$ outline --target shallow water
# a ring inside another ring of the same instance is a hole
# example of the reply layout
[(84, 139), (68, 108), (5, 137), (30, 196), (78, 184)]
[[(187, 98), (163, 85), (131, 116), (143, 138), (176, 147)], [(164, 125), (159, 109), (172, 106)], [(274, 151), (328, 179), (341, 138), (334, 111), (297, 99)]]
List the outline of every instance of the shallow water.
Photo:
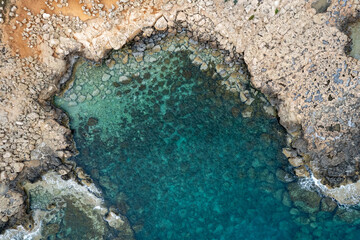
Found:
[(328, 8), (331, 5), (331, 1), (329, 0), (318, 0), (314, 1), (311, 5), (311, 7), (315, 9), (316, 11), (316, 13), (322, 13), (326, 12)]
[(351, 43), (351, 47), (350, 56), (351, 56), (359, 60), (360, 60), (360, 23), (359, 21), (354, 23), (349, 26), (350, 36), (352, 41)]
[[(237, 90), (246, 89), (246, 78), (240, 65), (218, 69), (223, 58), (221, 53), (203, 48), (182, 38), (174, 40), (159, 40), (146, 51), (142, 61), (136, 52), (138, 63), (131, 52), (144, 46), (138, 44), (113, 53), (105, 64), (97, 65), (84, 61), (77, 65), (74, 81), (64, 95), (55, 99), (56, 104), (68, 113), (79, 153), (73, 160), (88, 172), (102, 191), (107, 204), (116, 208), (129, 219), (137, 239), (340, 239), (353, 239), (360, 234), (358, 211), (350, 211), (337, 207), (335, 203), (319, 196), (316, 192), (303, 189), (291, 173), (291, 169), (281, 151), (285, 145), (285, 133), (275, 118), (265, 113), (262, 106), (267, 106), (260, 94), (250, 91), (247, 95), (255, 100), (250, 106), (241, 102)], [(234, 87), (226, 80), (234, 69), (239, 73)], [(208, 60), (207, 65), (196, 63), (194, 53)], [(161, 52), (158, 47), (151, 48), (158, 43), (163, 47)], [(207, 71), (201, 71), (199, 65)]]
[(30, 199), (33, 223), (29, 222), (26, 230), (22, 225), (15, 229), (7, 230), (3, 236), (0, 236), (0, 239), (25, 240), (48, 239), (104, 239), (119, 234), (116, 230), (108, 226), (105, 219), (108, 210), (104, 204), (104, 200), (100, 197), (101, 193), (92, 183), (88, 186), (82, 186), (72, 179), (64, 181), (58, 173), (50, 172), (42, 176), (42, 180), (34, 183), (25, 183), (24, 188), (28, 194)]

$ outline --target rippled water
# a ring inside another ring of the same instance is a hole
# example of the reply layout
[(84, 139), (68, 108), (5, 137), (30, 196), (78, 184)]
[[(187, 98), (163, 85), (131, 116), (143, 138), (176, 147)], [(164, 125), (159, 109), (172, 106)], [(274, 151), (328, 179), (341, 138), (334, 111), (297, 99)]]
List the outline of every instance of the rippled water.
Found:
[[(241, 65), (228, 66), (222, 63), (223, 54), (188, 41), (183, 35), (180, 39), (150, 41), (145, 44), (135, 44), (112, 54), (105, 64), (97, 65), (81, 60), (76, 69), (75, 80), (64, 94), (54, 101), (68, 113), (79, 153), (73, 160), (88, 173), (102, 190), (107, 204), (116, 208), (129, 219), (137, 239), (340, 239), (355, 239), (360, 233), (358, 226), (358, 211), (340, 208), (328, 198), (321, 198), (316, 192), (303, 189), (291, 173), (291, 169), (281, 151), (285, 145), (285, 133), (274, 117), (265, 113), (264, 106), (269, 107), (261, 95), (252, 90), (246, 92), (246, 78)], [(241, 100), (238, 90), (248, 97), (245, 105)], [(141, 47), (147, 49), (144, 56), (136, 52)], [(208, 61), (199, 61), (196, 55), (204, 59), (208, 56)]]

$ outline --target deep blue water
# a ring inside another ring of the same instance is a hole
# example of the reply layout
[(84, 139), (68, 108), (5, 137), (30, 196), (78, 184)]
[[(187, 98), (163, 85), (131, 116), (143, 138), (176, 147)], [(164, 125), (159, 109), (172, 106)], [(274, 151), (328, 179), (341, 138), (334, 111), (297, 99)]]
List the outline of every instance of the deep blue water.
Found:
[[(205, 73), (190, 61), (191, 52), (186, 49), (178, 52), (164, 51), (154, 54), (158, 60), (137, 63), (130, 53), (128, 63), (122, 64), (124, 52), (113, 52), (107, 64), (97, 65), (84, 61), (80, 63), (76, 70), (74, 83), (61, 97), (57, 97), (55, 102), (69, 114), (71, 126), (79, 154), (73, 160), (89, 174), (103, 191), (107, 204), (115, 207), (129, 219), (137, 239), (281, 239), (356, 239), (360, 234), (355, 219), (359, 216), (357, 212), (348, 212), (339, 208), (330, 201), (328, 210), (317, 193), (301, 189), (281, 151), (285, 146), (285, 132), (276, 119), (266, 114), (259, 93), (250, 107), (240, 101), (239, 94), (226, 90), (211, 64)], [(252, 111), (252, 117), (244, 118), (241, 113)]]

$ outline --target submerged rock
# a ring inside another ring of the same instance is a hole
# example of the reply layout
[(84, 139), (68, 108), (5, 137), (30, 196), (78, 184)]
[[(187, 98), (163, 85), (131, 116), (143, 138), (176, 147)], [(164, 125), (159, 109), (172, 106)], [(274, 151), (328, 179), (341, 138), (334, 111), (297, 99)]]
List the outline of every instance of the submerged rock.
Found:
[(311, 7), (315, 9), (316, 11), (316, 13), (322, 13), (326, 12), (328, 8), (331, 4), (331, 0), (315, 0), (311, 5)]
[(303, 188), (298, 184), (300, 183), (291, 183), (287, 186), (292, 201), (295, 206), (299, 208), (303, 212), (312, 214), (317, 212), (319, 210), (321, 197), (319, 196), (317, 192), (307, 190)]
[(117, 230), (121, 230), (121, 229), (125, 222), (124, 221), (121, 217), (115, 214), (114, 212), (110, 211), (105, 219), (111, 227), (117, 229)]
[(231, 110), (233, 117), (237, 118), (239, 115), (241, 111), (239, 108), (233, 107)]
[(252, 117), (253, 109), (249, 106), (250, 107), (246, 107), (241, 113), (244, 118), (248, 118)]
[(111, 84), (115, 87), (120, 87), (120, 84), (118, 82), (114, 82)]
[(128, 84), (132, 81), (131, 80), (129, 77), (125, 76), (120, 76), (119, 78), (119, 82), (123, 84)]
[(94, 126), (98, 124), (98, 119), (94, 117), (90, 117), (88, 120), (87, 125), (90, 126)]
[(360, 211), (354, 210), (355, 209), (338, 208), (334, 216), (335, 221), (336, 220), (340, 220), (356, 225), (360, 224)]
[[(17, 239), (28, 239), (29, 235), (33, 239), (44, 239), (51, 238), (55, 236), (62, 238), (68, 237), (74, 239), (78, 237), (89, 239), (101, 239), (106, 236), (110, 230), (106, 224), (105, 220), (105, 215), (108, 211), (105, 207), (102, 199), (96, 196), (101, 194), (92, 183), (87, 187), (80, 185), (72, 179), (66, 181), (62, 179), (60, 175), (51, 172), (44, 175), (42, 180), (32, 183), (26, 183), (25, 188), (31, 198), (30, 206), (34, 214), (34, 222), (27, 233), (22, 226), (15, 230), (9, 230), (5, 232), (5, 236), (14, 237)], [(131, 228), (127, 225), (125, 220), (118, 221), (123, 217), (110, 213), (107, 219), (111, 227), (127, 232), (127, 239), (132, 239), (133, 237)]]
[(336, 208), (338, 206), (336, 202), (332, 199), (328, 197), (326, 197), (321, 200), (321, 210), (324, 211), (329, 212), (333, 212)]
[(105, 73), (102, 77), (102, 81), (108, 81), (110, 79), (111, 75)]
[(142, 62), (144, 57), (144, 53), (142, 52), (134, 52), (133, 55), (137, 63), (138, 62)]
[(280, 168), (279, 167), (276, 171), (276, 177), (281, 181), (287, 183), (291, 182), (295, 180), (295, 177), (289, 173), (284, 170)]
[[(178, 1), (176, 6), (171, 3), (126, 1), (105, 11), (101, 10), (105, 5), (99, 4), (90, 9), (80, 4), (69, 11), (84, 13), (94, 20), (85, 22), (76, 17), (60, 16), (58, 10), (67, 5), (66, 0), (54, 5), (51, 1), (47, 3), (52, 12), (48, 14), (41, 10), (39, 15), (34, 5), (29, 4), (30, 9), (25, 9), (30, 19), (16, 19), (16, 25), (4, 29), (10, 46), (2, 46), (2, 78), (5, 84), (1, 96), (5, 104), (2, 110), (8, 106), (14, 106), (12, 113), (5, 117), (1, 114), (0, 121), (5, 127), (0, 136), (4, 141), (6, 151), (11, 151), (13, 161), (30, 158), (43, 166), (48, 165), (39, 150), (38, 159), (31, 154), (34, 148), (39, 149), (43, 138), (52, 138), (53, 126), (39, 130), (31, 127), (37, 125), (33, 119), (23, 121), (20, 113), (37, 110), (40, 119), (55, 118), (48, 110), (42, 111), (37, 105), (39, 93), (43, 90), (40, 99), (47, 99), (53, 94), (58, 75), (65, 69), (65, 58), (75, 52), (83, 54), (89, 59), (98, 60), (111, 48), (119, 49), (128, 39), (132, 39), (140, 30), (156, 23), (157, 30), (165, 30), (165, 15), (169, 20), (167, 24), (172, 33), (187, 27), (194, 30), (192, 34), (195, 40), (206, 39), (214, 46), (219, 45), (232, 53), (243, 52), (252, 76), (252, 83), (262, 91), (276, 95), (276, 103), (280, 110), (279, 116), (285, 126), (298, 126), (301, 122), (303, 129), (309, 126), (309, 131), (305, 133), (306, 141), (314, 143), (307, 146), (315, 153), (334, 151), (345, 151), (345, 159), (357, 159), (358, 151), (350, 151), (358, 142), (352, 130), (357, 123), (357, 111), (352, 111), (357, 101), (356, 81), (358, 73), (356, 69), (357, 62), (344, 55), (343, 46), (349, 42), (346, 36), (333, 26), (338, 20), (356, 13), (358, 6), (357, 2), (341, 1), (333, 1), (332, 13), (324, 14), (324, 18), (314, 16), (314, 10), (308, 8), (308, 1), (253, 1), (240, 7), (234, 6), (232, 2), (218, 4), (213, 1)], [(333, 186), (341, 183), (350, 168), (351, 174), (357, 172), (356, 164), (350, 163), (346, 166), (331, 170), (323, 163), (324, 169), (320, 174), (323, 179), (330, 178)], [(56, 144), (49, 144), (50, 151), (55, 154), (54, 158), (70, 156), (68, 144), (64, 144), (61, 149), (55, 148)], [(339, 129), (341, 137), (319, 127), (334, 120), (343, 123)], [(2, 181), (12, 181), (17, 177), (12, 168), (4, 168), (0, 173)], [(319, 76), (329, 80), (327, 88), (336, 99), (325, 97), (324, 86), (315, 80)], [(128, 105), (139, 105), (138, 97), (142, 95), (135, 91), (125, 90), (133, 101)], [(327, 1), (319, 0), (312, 3), (318, 13), (325, 11), (314, 4), (327, 5)], [(29, 41), (12, 41), (14, 32), (19, 29), (24, 32), (15, 32), (16, 36), (22, 36)], [(16, 7), (12, 7), (9, 16), (23, 18), (24, 14), (15, 14)], [(122, 126), (126, 126), (141, 113), (132, 114)], [(324, 108), (329, 104), (336, 104), (336, 109), (329, 111)], [(174, 26), (170, 19), (180, 20), (180, 26)], [(15, 57), (6, 55), (6, 52), (15, 52), (20, 51)], [(344, 148), (340, 141), (350, 142), (349, 148)], [(33, 56), (26, 58), (19, 58), (24, 52)], [(78, 109), (80, 104), (72, 101), (73, 109)], [(143, 139), (132, 136), (135, 141), (142, 143)], [(94, 90), (94, 96), (99, 96), (100, 90)], [(225, 70), (218, 72), (223, 76), (227, 75)], [(28, 24), (26, 28), (17, 27), (22, 24)], [(282, 41), (292, 36), (293, 41)], [(317, 159), (313, 159), (314, 167), (318, 163)], [(217, 108), (223, 103), (218, 99)], [(15, 5), (22, 5), (21, 1), (17, 1)], [(209, 137), (205, 139), (210, 142), (213, 138)], [(128, 14), (120, 14), (124, 9)], [(38, 57), (32, 58), (38, 53), (42, 54)], [(232, 125), (224, 121), (224, 126)], [(65, 131), (58, 130), (63, 136)], [(176, 50), (185, 48), (176, 46)], [(136, 61), (143, 61), (139, 56)], [(121, 24), (126, 23), (125, 30)], [(293, 71), (300, 68), (304, 71)], [(253, 150), (253, 146), (249, 145), (249, 149)], [(174, 12), (169, 11), (174, 6)], [(123, 28), (125, 33), (118, 30)], [(317, 140), (312, 142), (315, 135)], [(255, 9), (259, 9), (254, 16)], [(37, 39), (42, 40), (40, 45)], [(86, 95), (89, 100), (91, 95)]]

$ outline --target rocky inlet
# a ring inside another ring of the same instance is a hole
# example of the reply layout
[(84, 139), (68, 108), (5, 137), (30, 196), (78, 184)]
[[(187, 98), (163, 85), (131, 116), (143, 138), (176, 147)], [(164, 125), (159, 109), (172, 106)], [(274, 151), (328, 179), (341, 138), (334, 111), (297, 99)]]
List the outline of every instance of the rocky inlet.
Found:
[[(190, 46), (187, 50), (192, 64), (204, 72), (212, 70), (214, 75), (226, 90), (215, 93), (228, 98), (227, 91), (236, 97), (243, 107), (234, 107), (229, 110), (233, 117), (251, 118), (257, 115), (252, 106), (258, 101), (262, 102), (261, 108), (270, 116), (275, 116), (287, 132), (286, 143), (281, 150), (288, 160), (289, 171), (284, 171), (284, 166), (274, 172), (278, 180), (290, 183), (278, 197), (302, 226), (309, 226), (321, 235), (323, 219), (341, 219), (342, 224), (357, 221), (357, 211), (348, 211), (338, 207), (329, 197), (341, 204), (353, 205), (358, 203), (360, 196), (359, 167), (358, 98), (359, 78), (356, 25), (360, 4), (356, 1), (337, 1), (317, 0), (311, 1), (269, 0), (259, 1), (185, 0), (171, 1), (59, 0), (35, 1), (6, 0), (0, 2), (0, 133), (0, 228), (4, 231), (9, 228), (28, 224), (31, 199), (24, 187), (37, 181), (47, 172), (54, 171), (61, 175), (63, 179), (77, 179), (80, 184), (88, 184), (78, 174), (79, 170), (71, 159), (82, 146), (74, 144), (74, 134), (70, 129), (72, 122), (52, 102), (54, 95), (68, 89), (74, 84), (78, 87), (77, 92), (65, 97), (68, 104), (73, 107), (113, 93), (101, 91), (110, 83), (116, 88), (132, 83), (140, 76), (124, 74), (114, 82), (112, 71), (118, 70), (117, 64), (125, 64), (132, 70), (139, 64), (157, 63), (157, 54), (167, 50), (175, 53), (177, 48), (160, 44), (161, 39), (177, 35)], [(102, 74), (101, 79), (104, 87), (95, 84), (90, 91), (85, 83), (93, 81), (84, 77), (80, 80), (71, 81), (80, 65), (73, 65), (76, 55), (99, 65), (114, 69)], [(127, 53), (120, 56), (112, 56), (110, 50), (122, 50), (131, 40), (133, 45)], [(88, 127), (101, 126), (101, 118), (88, 118)], [(308, 190), (299, 190), (292, 172)], [(302, 232), (306, 235), (310, 228), (302, 227)], [(356, 230), (347, 232), (348, 236), (356, 235)], [(139, 85), (139, 91), (149, 90)], [(124, 91), (117, 90), (120, 99)], [(199, 49), (208, 49), (203, 54)]]

